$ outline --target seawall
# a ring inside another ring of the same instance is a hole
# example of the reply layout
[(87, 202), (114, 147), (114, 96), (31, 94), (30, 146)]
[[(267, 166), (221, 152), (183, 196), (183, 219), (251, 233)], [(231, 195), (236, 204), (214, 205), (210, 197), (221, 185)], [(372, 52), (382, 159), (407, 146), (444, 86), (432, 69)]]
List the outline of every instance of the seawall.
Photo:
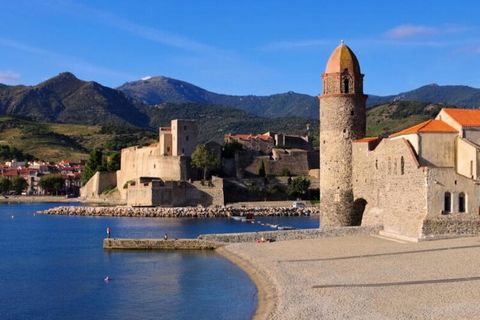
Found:
[(103, 248), (109, 250), (213, 250), (218, 248), (224, 244), (212, 241), (197, 239), (179, 239), (175, 240), (153, 239), (123, 239), (121, 238), (117, 239), (111, 238), (109, 239), (104, 239), (103, 244)]
[(127, 206), (107, 207), (65, 206), (61, 206), (38, 212), (42, 214), (53, 215), (95, 216), (137, 217), (174, 217), (178, 218), (182, 217), (199, 218), (219, 217), (242, 216), (252, 213), (256, 216), (304, 216), (319, 215), (318, 207), (312, 207), (300, 209), (289, 207), (261, 208), (263, 207), (249, 208), (215, 207), (172, 207), (131, 207)]
[(359, 226), (357, 227), (322, 228), (318, 229), (302, 229), (294, 230), (272, 231), (249, 232), (239, 233), (211, 234), (200, 235), (198, 239), (215, 242), (230, 243), (253, 242), (263, 239), (266, 241), (270, 240), (273, 241), (280, 241), (323, 238), (338, 237), (354, 235), (365, 235), (378, 234), (379, 231), (383, 230), (383, 226), (369, 226), (363, 227)]

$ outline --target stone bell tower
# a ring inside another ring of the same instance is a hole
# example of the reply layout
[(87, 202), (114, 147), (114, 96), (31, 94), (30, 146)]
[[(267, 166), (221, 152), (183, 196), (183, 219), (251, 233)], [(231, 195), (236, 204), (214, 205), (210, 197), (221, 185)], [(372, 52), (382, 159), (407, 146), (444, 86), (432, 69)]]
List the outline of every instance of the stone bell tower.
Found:
[(366, 109), (365, 105), (367, 96), (363, 94), (363, 78), (357, 58), (348, 46), (342, 43), (334, 50), (328, 61), (325, 72), (322, 76), (323, 84), (323, 92), (320, 98), (320, 191), (321, 195), (320, 202), (320, 227), (351, 226), (354, 220), (353, 213), (352, 162), (352, 141), (364, 137), (366, 128)]

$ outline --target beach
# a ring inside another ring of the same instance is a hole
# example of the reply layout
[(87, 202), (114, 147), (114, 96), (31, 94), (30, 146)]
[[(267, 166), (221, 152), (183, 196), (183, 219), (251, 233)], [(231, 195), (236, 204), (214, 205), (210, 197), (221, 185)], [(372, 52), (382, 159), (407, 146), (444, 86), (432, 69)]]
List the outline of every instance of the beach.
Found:
[(217, 251), (244, 269), (257, 285), (259, 301), (255, 319), (439, 319), (478, 319), (480, 315), (480, 272), (477, 265), (480, 260), (480, 237), (472, 237), (414, 243), (390, 240), (375, 236), (358, 235), (351, 236), (317, 239), (282, 241), (270, 243), (239, 243), (227, 245)]

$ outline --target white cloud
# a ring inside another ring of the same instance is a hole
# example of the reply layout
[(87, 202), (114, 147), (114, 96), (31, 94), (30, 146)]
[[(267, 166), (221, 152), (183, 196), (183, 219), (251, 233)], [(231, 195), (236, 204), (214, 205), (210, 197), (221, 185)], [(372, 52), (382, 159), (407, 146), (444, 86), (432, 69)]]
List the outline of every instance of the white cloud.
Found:
[(436, 28), (421, 25), (417, 25), (405, 24), (407, 25), (402, 25), (395, 27), (391, 29), (386, 32), (387, 37), (394, 39), (401, 39), (410, 38), (422, 35), (430, 35), (438, 33), (438, 29)]
[(469, 27), (457, 25), (449, 24), (437, 26), (430, 26), (410, 24), (403, 24), (405, 25), (400, 25), (386, 31), (385, 34), (387, 38), (398, 40), (408, 39), (423, 36), (445, 35), (449, 34), (464, 33), (468, 31), (476, 30), (477, 28), (473, 27)]
[(20, 74), (10, 71), (4, 71), (0, 70), (0, 83), (7, 84), (16, 84), (20, 78)]

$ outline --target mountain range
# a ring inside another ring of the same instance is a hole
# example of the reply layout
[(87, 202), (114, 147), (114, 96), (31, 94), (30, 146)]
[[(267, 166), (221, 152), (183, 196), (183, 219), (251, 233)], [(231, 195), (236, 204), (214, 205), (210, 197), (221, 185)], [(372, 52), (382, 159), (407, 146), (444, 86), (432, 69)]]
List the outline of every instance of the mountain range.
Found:
[[(156, 139), (156, 129), (161, 126), (168, 126), (173, 118), (189, 118), (198, 120), (200, 142), (211, 140), (222, 141), (225, 133), (255, 133), (268, 131), (287, 132), (293, 134), (305, 134), (307, 122), (313, 137), (318, 136), (318, 99), (312, 96), (290, 92), (268, 96), (236, 96), (213, 93), (188, 83), (164, 77), (156, 77), (127, 83), (116, 89), (107, 87), (92, 81), (82, 81), (70, 73), (65, 72), (33, 86), (18, 85), (14, 86), (0, 85), (0, 143), (15, 146), (36, 156), (51, 159), (67, 158), (87, 153), (91, 148), (103, 147), (114, 151), (129, 145), (146, 143)], [(386, 135), (432, 117), (446, 104), (475, 108), (480, 108), (480, 89), (463, 86), (448, 86), (428, 85), (414, 90), (391, 96), (370, 96), (367, 122), (369, 135)]]
[[(271, 118), (278, 117), (300, 116), (306, 118), (319, 119), (318, 97), (297, 93), (291, 91), (267, 96), (256, 96), (252, 95), (242, 96), (229, 95), (214, 93), (186, 82), (166, 77), (159, 76), (126, 83), (117, 88), (129, 96), (146, 104), (154, 105), (165, 102), (183, 103), (188, 102), (226, 106), (240, 109), (259, 116)], [(369, 108), (377, 105), (397, 101), (415, 101), (441, 104), (472, 108), (480, 108), (480, 89), (458, 85), (442, 86), (435, 84), (430, 84), (413, 90), (394, 95), (384, 96), (369, 95), (367, 102)]]
[[(158, 121), (151, 121), (159, 118), (158, 112), (165, 112), (166, 104), (170, 110), (175, 109), (188, 118), (189, 113), (181, 108), (190, 108), (194, 105), (208, 106), (209, 110), (218, 107), (223, 115), (227, 109), (237, 109), (249, 113), (248, 117), (275, 118), (296, 117), (308, 119), (319, 119), (318, 97), (291, 92), (262, 96), (249, 95), (238, 96), (214, 93), (189, 83), (166, 77), (155, 77), (126, 83), (115, 89), (107, 87), (93, 81), (82, 81), (69, 72), (65, 72), (33, 86), (18, 85), (14, 86), (0, 85), (0, 115), (22, 116), (38, 120), (51, 122), (111, 125), (128, 125), (146, 128), (155, 128)], [(460, 85), (444, 86), (433, 84), (395, 95), (385, 96), (369, 95), (368, 107), (398, 101), (416, 101), (472, 108), (480, 108), (480, 89)]]

